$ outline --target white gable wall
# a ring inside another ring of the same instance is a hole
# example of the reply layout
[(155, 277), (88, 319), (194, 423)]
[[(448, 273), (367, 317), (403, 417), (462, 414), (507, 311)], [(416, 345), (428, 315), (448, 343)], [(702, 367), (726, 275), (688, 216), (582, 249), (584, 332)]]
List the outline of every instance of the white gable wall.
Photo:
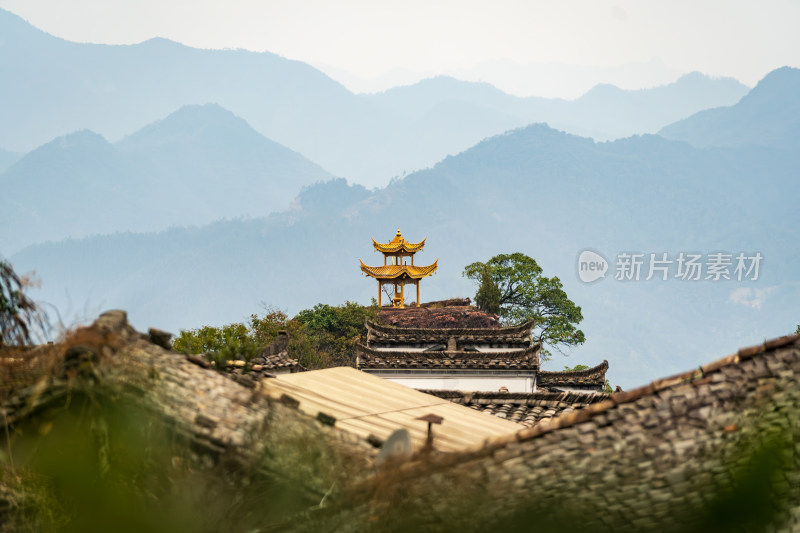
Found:
[(439, 372), (433, 371), (425, 373), (417, 373), (388, 371), (390, 372), (365, 369), (365, 371), (379, 376), (383, 378), (415, 389), (432, 390), (449, 390), (495, 392), (504, 387), (510, 392), (530, 393), (535, 391), (535, 378), (531, 373), (483, 374), (475, 372), (464, 373), (452, 372)]

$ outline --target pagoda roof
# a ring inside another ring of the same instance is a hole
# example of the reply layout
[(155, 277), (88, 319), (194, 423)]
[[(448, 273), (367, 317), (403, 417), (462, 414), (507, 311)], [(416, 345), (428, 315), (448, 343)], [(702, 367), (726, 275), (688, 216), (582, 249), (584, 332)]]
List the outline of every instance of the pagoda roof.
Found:
[(500, 352), (444, 351), (432, 351), (418, 352), (408, 351), (378, 350), (372, 349), (358, 342), (356, 346), (359, 356), (359, 369), (418, 369), (441, 370), (458, 369), (481, 370), (537, 370), (539, 366), (539, 352), (542, 346), (538, 343), (527, 348)]
[(426, 239), (417, 243), (412, 243), (406, 240), (401, 234), (399, 228), (395, 237), (388, 243), (379, 243), (374, 238), (372, 239), (375, 249), (385, 254), (401, 252), (408, 253), (415, 253), (423, 249)]
[(420, 279), (428, 276), (434, 273), (437, 268), (438, 258), (433, 264), (425, 266), (403, 265), (368, 266), (361, 261), (361, 270), (366, 274), (374, 278), (388, 280), (406, 277), (413, 279)]

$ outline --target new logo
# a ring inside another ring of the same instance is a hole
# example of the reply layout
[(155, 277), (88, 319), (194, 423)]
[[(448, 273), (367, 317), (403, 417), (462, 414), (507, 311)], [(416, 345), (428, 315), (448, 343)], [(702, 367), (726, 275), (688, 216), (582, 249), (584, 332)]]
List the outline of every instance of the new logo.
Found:
[(578, 276), (581, 281), (585, 283), (591, 283), (605, 277), (609, 267), (607, 260), (600, 254), (591, 250), (583, 250), (578, 257)]

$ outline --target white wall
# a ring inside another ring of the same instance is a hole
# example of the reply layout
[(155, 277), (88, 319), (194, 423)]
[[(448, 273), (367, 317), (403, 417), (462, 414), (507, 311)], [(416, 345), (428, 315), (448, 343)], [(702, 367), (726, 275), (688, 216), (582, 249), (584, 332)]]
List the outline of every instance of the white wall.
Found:
[(443, 376), (439, 375), (421, 376), (394, 376), (382, 374), (375, 374), (391, 381), (410, 387), (420, 389), (475, 391), (497, 392), (503, 385), (511, 392), (534, 392), (534, 380), (532, 376), (495, 376), (487, 377), (481, 376), (451, 375)]

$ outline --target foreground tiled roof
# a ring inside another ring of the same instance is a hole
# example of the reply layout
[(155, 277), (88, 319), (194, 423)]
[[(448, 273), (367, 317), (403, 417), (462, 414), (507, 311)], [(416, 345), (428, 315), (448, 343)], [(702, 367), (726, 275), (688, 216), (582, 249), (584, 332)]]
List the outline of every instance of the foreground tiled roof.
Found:
[(355, 504), (336, 518), (361, 522), (369, 516), (379, 516), (375, 529), (411, 517), (420, 524), (445, 524), (452, 530), (488, 529), (499, 520), (529, 520), (550, 525), (545, 530), (638, 531), (710, 531), (751, 530), (800, 531), (800, 353), (800, 334), (755, 346), (692, 370), (628, 392), (613, 393), (607, 399), (546, 420), (509, 438), (501, 438), (472, 453), (438, 456), (410, 464), (390, 475), (393, 490), (369, 497), (384, 480), (380, 475), (352, 498)]
[(605, 384), (605, 376), (609, 366), (608, 361), (604, 360), (601, 364), (589, 369), (577, 371), (539, 371), (537, 378), (537, 382), (538, 386), (546, 388), (573, 387), (586, 388), (602, 388)]
[(497, 352), (432, 351), (422, 352), (374, 350), (358, 342), (356, 346), (358, 355), (358, 367), (364, 369), (464, 369), (487, 370), (534, 370), (539, 368), (538, 354), (540, 350), (539, 344), (521, 350)]
[(545, 392), (523, 393), (493, 392), (470, 392), (443, 390), (423, 390), (422, 392), (505, 419), (520, 423), (528, 427), (532, 427), (541, 422), (563, 414), (567, 414), (591, 404), (597, 403), (608, 398), (608, 394), (600, 393)]
[(338, 367), (278, 376), (261, 382), (260, 389), (276, 399), (286, 395), (298, 402), (297, 409), (309, 415), (318, 417), (318, 412), (335, 419), (335, 427), (346, 430), (364, 439), (369, 438), (374, 441), (386, 441), (395, 430), (402, 428), (409, 432), (414, 451), (425, 445), (428, 423), (419, 418), (431, 414), (442, 417), (443, 421), (433, 429), (438, 449), (448, 452), (479, 448), (487, 439), (511, 435), (522, 429), (521, 425), (497, 418), (489, 417), (451, 402), (349, 367)]

